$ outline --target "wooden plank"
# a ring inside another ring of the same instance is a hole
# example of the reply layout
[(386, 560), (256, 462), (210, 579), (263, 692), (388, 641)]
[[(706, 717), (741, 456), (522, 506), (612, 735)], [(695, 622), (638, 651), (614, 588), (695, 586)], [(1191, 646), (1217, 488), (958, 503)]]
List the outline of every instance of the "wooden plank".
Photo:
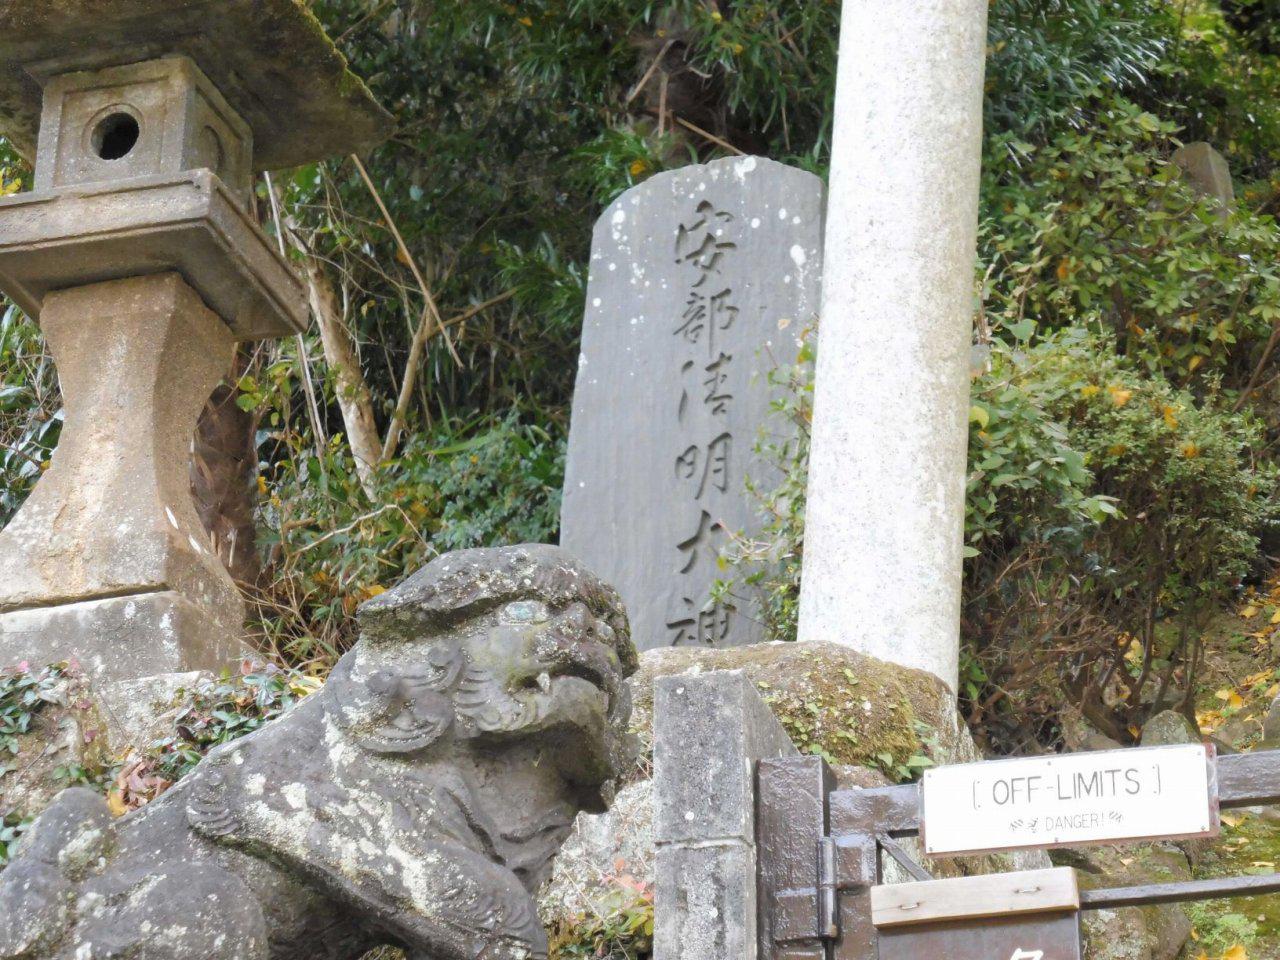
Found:
[(1075, 871), (1070, 868), (1049, 869), (873, 887), (871, 894), (872, 919), (877, 928), (924, 924), (944, 921), (1079, 910), (1080, 896)]
[(1082, 951), (1079, 915), (1072, 912), (989, 918), (979, 923), (960, 921), (945, 922), (914, 927), (904, 926), (885, 928), (879, 935), (879, 960), (1080, 960)]

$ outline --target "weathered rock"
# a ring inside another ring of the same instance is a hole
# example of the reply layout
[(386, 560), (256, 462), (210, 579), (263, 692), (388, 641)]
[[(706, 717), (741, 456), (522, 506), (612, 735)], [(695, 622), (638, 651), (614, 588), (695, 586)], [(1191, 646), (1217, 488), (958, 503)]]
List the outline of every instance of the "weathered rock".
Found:
[(68, 790), (37, 820), (14, 863), (0, 875), (0, 958), (30, 960), (143, 955), (161, 960), (283, 960), (287, 958), (354, 958), (383, 943), (435, 960), (528, 960), (546, 956), (546, 941), (531, 897), (580, 809), (604, 811), (629, 763), (629, 695), (624, 680), (637, 664), (617, 595), (555, 547), (523, 547), (448, 555), (361, 609), (362, 640), (341, 662), (323, 691), (252, 735), (214, 751), (179, 785), (138, 812), (113, 822), (101, 797), (83, 790)]
[(1146, 747), (1198, 743), (1203, 739), (1194, 723), (1182, 714), (1171, 710), (1166, 710), (1152, 717), (1142, 728), (1141, 746)]
[[(1087, 960), (1174, 960), (1191, 935), (1192, 925), (1180, 905), (1168, 904), (1156, 906), (1084, 912), (1084, 922)], [(1101, 847), (1066, 849), (1051, 852), (1050, 857), (1055, 864), (1077, 868), (1081, 889), (1090, 889), (1192, 880), (1191, 867), (1185, 854), (1176, 845), (1165, 843), (1133, 847)]]
[(716, 670), (744, 670), (801, 751), (821, 748), (837, 764), (884, 767), (888, 756), (899, 764), (918, 754), (928, 754), (939, 762), (967, 762), (983, 759), (959, 717), (946, 686), (931, 674), (880, 661), (847, 647), (825, 643), (775, 643), (723, 650), (677, 648), (646, 651), (634, 680), (636, 714), (633, 729), (651, 750), (652, 682), (660, 676)]
[(777, 393), (768, 376), (778, 363), (790, 363), (798, 348), (798, 334), (816, 318), (820, 280), (824, 188), (820, 177), (764, 158), (739, 157), (662, 173), (622, 195), (601, 215), (594, 233), (589, 289), (567, 462), (561, 543), (618, 588), (628, 608), (639, 649), (673, 645), (728, 646), (763, 640), (763, 627), (749, 611), (709, 600), (709, 591), (720, 574), (716, 557), (735, 535), (756, 536), (764, 522), (746, 484), (749, 477), (766, 490), (776, 485), (777, 468), (752, 451), (765, 428), (781, 442), (784, 428), (770, 412)]
[(1217, 199), (1224, 216), (1234, 204), (1235, 196), (1234, 187), (1230, 169), (1225, 157), (1206, 142), (1194, 142), (1177, 149), (1171, 159), (1182, 171), (1198, 193)]
[(1106, 736), (1091, 725), (1074, 705), (1066, 704), (1059, 711), (1059, 723), (1066, 749), (1072, 752), (1119, 749), (1123, 746), (1113, 739)]
[(1277, 696), (1272, 702), (1262, 722), (1262, 735), (1261, 742), (1255, 745), (1255, 749), (1275, 749), (1280, 748), (1280, 696)]

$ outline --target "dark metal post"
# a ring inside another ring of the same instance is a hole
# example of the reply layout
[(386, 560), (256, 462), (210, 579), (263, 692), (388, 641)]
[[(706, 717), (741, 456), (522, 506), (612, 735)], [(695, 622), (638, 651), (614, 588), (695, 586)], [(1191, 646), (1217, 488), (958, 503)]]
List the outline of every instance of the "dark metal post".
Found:
[[(826, 937), (834, 938), (839, 931), (830, 929), (835, 917), (822, 918), (822, 888), (820, 844), (828, 832), (828, 797), (835, 788), (835, 778), (824, 761), (816, 757), (760, 761), (758, 769), (757, 814), (756, 820), (760, 870), (760, 898), (761, 914), (759, 952), (760, 960), (825, 960), (829, 957)], [(832, 889), (826, 898), (829, 905), (835, 897)]]

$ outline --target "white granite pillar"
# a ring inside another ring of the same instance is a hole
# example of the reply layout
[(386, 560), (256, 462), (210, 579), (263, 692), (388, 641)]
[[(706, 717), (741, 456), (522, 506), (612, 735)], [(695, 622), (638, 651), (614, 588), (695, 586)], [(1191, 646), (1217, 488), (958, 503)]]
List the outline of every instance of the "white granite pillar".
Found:
[(971, 320), (974, 309), (976, 228), (988, 0), (845, 0), (842, 30), (825, 259), (824, 299), (820, 331), (799, 638), (841, 643), (887, 661), (928, 670), (955, 689), (957, 677)]

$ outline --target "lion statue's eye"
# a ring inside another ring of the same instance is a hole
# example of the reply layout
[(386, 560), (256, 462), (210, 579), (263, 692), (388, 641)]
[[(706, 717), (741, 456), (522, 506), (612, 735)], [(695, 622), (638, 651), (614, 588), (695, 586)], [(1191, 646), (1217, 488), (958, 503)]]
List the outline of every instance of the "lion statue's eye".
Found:
[(546, 604), (535, 600), (526, 600), (509, 603), (501, 610), (501, 619), (505, 622), (517, 624), (533, 624), (547, 622), (551, 617), (550, 612)]

